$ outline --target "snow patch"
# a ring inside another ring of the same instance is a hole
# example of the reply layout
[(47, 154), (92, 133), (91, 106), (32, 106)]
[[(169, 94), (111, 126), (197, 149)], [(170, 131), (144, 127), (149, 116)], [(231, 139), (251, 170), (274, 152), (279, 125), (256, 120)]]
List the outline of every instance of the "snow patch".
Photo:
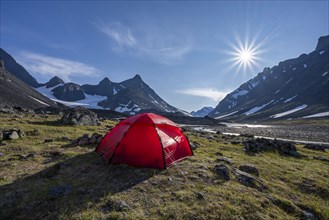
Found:
[(113, 95), (115, 95), (118, 91), (113, 87)]
[(248, 92), (249, 91), (245, 90), (238, 91), (237, 90), (235, 91), (230, 95), (234, 98), (237, 99), (237, 97), (242, 96), (248, 93)]
[(293, 70), (294, 71), (298, 68), (294, 67)]
[(324, 76), (329, 72), (327, 70), (326, 72), (321, 75)]
[(302, 118), (307, 118), (322, 117), (329, 116), (329, 111), (325, 112), (324, 112), (311, 115), (305, 116)]
[(286, 103), (292, 100), (293, 99), (299, 95), (296, 95), (292, 97), (285, 100), (283, 103)]
[(228, 116), (232, 115), (238, 112), (239, 111), (234, 111), (234, 112), (227, 114), (217, 117), (215, 117), (215, 119), (219, 119), (224, 118)]
[(321, 56), (324, 52), (325, 54), (325, 50), (321, 51), (319, 53)]
[(50, 105), (44, 102), (40, 101), (40, 100), (35, 98), (31, 96), (29, 96), (30, 98), (44, 105), (49, 106), (50, 106)]
[[(60, 100), (55, 97), (51, 90), (55, 87), (50, 88), (46, 88), (46, 86), (44, 86), (42, 87), (36, 88), (36, 90), (53, 101), (61, 103), (69, 107), (79, 106), (83, 106), (87, 108), (98, 109), (105, 109), (99, 106), (98, 107), (98, 102), (100, 102), (106, 100), (107, 98), (106, 96), (92, 95), (85, 94), (85, 96), (86, 98), (82, 100), (79, 100), (79, 102), (73, 102)], [(58, 84), (56, 87), (59, 86)]]
[(277, 114), (270, 116), (272, 118), (277, 118), (285, 116), (290, 114), (301, 110), (307, 107), (307, 105), (305, 104), (302, 105), (288, 111)]
[(304, 68), (307, 68), (307, 64), (304, 64)]
[(115, 111), (123, 113), (124, 112), (133, 112), (131, 111), (137, 112), (141, 110), (141, 108), (135, 104), (130, 108), (128, 107), (132, 101), (130, 101), (126, 104), (120, 104), (120, 106), (116, 108), (115, 107)]
[(246, 115), (250, 115), (257, 112), (258, 111), (262, 109), (268, 105), (275, 101), (276, 100), (271, 100), (271, 101), (261, 106), (259, 106), (255, 107), (244, 113)]

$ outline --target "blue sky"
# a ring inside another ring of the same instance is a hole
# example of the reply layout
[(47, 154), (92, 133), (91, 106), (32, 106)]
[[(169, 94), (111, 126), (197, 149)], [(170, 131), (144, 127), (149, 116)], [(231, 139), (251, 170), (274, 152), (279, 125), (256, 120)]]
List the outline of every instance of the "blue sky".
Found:
[[(79, 83), (97, 84), (102, 78), (107, 77), (116, 83), (132, 77), (136, 74), (140, 74), (145, 82), (150, 86), (166, 101), (173, 106), (189, 111), (195, 110), (205, 106), (216, 106), (220, 99), (267, 67), (271, 67), (286, 59), (292, 58), (313, 51), (320, 36), (328, 35), (329, 1), (155, 1), (35, 1), (1, 1), (0, 26), (1, 33), (0, 47), (7, 51), (31, 73), (40, 82), (46, 82), (56, 74), (65, 80)], [(239, 57), (236, 50), (247, 47), (253, 51), (253, 62), (245, 66), (236, 61)]]

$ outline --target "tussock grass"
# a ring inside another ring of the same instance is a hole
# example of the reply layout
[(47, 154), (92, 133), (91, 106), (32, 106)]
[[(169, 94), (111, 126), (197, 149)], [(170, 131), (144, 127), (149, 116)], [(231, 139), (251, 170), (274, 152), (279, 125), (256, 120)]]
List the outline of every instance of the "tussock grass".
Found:
[[(36, 135), (28, 135), (24, 138), (11, 141), (3, 141), (4, 145), (0, 146), (0, 152), (4, 154), (0, 158), (0, 219), (191, 219), (300, 219), (303, 211), (313, 212), (319, 219), (329, 219), (329, 163), (313, 159), (313, 155), (329, 158), (329, 153), (310, 150), (297, 146), (299, 151), (308, 157), (302, 158), (286, 157), (273, 152), (268, 152), (250, 156), (243, 151), (243, 146), (231, 144), (231, 141), (242, 137), (225, 137), (221, 135), (202, 134), (191, 131), (185, 132), (189, 139), (199, 143), (200, 147), (195, 150), (194, 155), (166, 170), (141, 169), (122, 165), (108, 165), (94, 152), (95, 146), (69, 146), (69, 142), (84, 134), (100, 133), (105, 134), (108, 130), (107, 126), (113, 126), (117, 123), (113, 121), (103, 121), (101, 126), (63, 126), (58, 123), (59, 116), (26, 116), (18, 118), (13, 115), (1, 115), (1, 129), (19, 128), (26, 132), (36, 130), (40, 133)], [(268, 188), (261, 191), (240, 184), (233, 174), (233, 170), (243, 164), (252, 164), (258, 168), (260, 174), (259, 178)], [(219, 163), (217, 159), (219, 155), (232, 159), (232, 164), (228, 165), (231, 171), (231, 180), (223, 182), (213, 171), (214, 166)], [(52, 198), (48, 191), (57, 186), (68, 187), (71, 191), (64, 195)], [(35, 156), (21, 161), (17, 155), (27, 155), (31, 153)], [(53, 139), (53, 141), (45, 143), (45, 139)], [(122, 207), (123, 201), (127, 206)]]

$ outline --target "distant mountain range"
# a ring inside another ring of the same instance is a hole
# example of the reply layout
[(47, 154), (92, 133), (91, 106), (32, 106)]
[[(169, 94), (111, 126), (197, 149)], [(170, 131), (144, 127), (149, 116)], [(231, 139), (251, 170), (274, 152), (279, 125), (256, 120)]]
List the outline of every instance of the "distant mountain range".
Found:
[(214, 110), (214, 108), (212, 107), (203, 107), (202, 109), (195, 111), (190, 112), (191, 115), (195, 117), (202, 117), (207, 116), (210, 112)]
[(132, 78), (119, 83), (112, 82), (111, 80), (106, 77), (96, 85), (91, 85), (87, 84), (81, 85), (72, 82), (66, 83), (60, 78), (56, 76), (51, 79), (46, 83), (38, 83), (36, 79), (28, 73), (25, 68), (16, 62), (14, 58), (2, 49), (0, 49), (0, 58), (4, 63), (4, 67), (13, 75), (27, 84), (36, 89), (35, 93), (40, 93), (52, 100), (71, 107), (80, 105), (88, 108), (107, 109), (129, 114), (135, 114), (141, 110), (145, 111), (154, 112), (175, 113), (183, 115), (190, 115), (187, 113), (170, 105), (157, 95), (154, 90), (147, 85), (142, 79), (140, 75), (136, 75)]
[(209, 113), (209, 116), (219, 119), (234, 120), (255, 120), (286, 119), (300, 117), (312, 117), (329, 115), (329, 36), (319, 37), (317, 46), (315, 50), (308, 54), (302, 54), (297, 58), (286, 60), (271, 68), (266, 68), (255, 77), (242, 85), (237, 89), (230, 93), (222, 100), (219, 103), (214, 110)]
[(60, 78), (56, 77), (52, 78), (51, 80), (40, 87), (36, 88), (39, 92), (54, 100), (60, 102), (69, 106), (82, 105), (88, 108), (104, 109), (115, 110), (115, 111), (130, 114), (134, 114), (142, 110), (146, 110), (151, 112), (155, 111), (157, 112), (187, 114), (187, 113), (176, 108), (168, 104), (151, 89), (142, 79), (140, 75), (135, 75), (134, 77), (119, 83), (112, 82), (107, 78), (105, 78), (98, 83), (98, 85), (92, 85), (86, 84), (81, 86), (74, 83), (65, 83)]

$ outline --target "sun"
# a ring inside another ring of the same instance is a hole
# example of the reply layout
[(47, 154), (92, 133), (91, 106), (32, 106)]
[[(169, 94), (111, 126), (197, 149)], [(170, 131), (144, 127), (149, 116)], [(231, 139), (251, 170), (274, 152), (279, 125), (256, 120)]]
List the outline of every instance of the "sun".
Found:
[(247, 40), (244, 42), (238, 39), (236, 44), (231, 44), (232, 51), (229, 52), (231, 55), (230, 61), (232, 62), (232, 66), (230, 67), (237, 67), (237, 73), (239, 73), (243, 70), (243, 73), (248, 72), (252, 73), (253, 70), (254, 72), (255, 67), (259, 67), (259, 62), (261, 59), (260, 55), (262, 52), (261, 48), (261, 44), (256, 44), (254, 40), (250, 42)]
[(241, 51), (239, 55), (240, 62), (244, 63), (253, 62), (253, 57), (254, 59), (252, 52), (250, 51)]

